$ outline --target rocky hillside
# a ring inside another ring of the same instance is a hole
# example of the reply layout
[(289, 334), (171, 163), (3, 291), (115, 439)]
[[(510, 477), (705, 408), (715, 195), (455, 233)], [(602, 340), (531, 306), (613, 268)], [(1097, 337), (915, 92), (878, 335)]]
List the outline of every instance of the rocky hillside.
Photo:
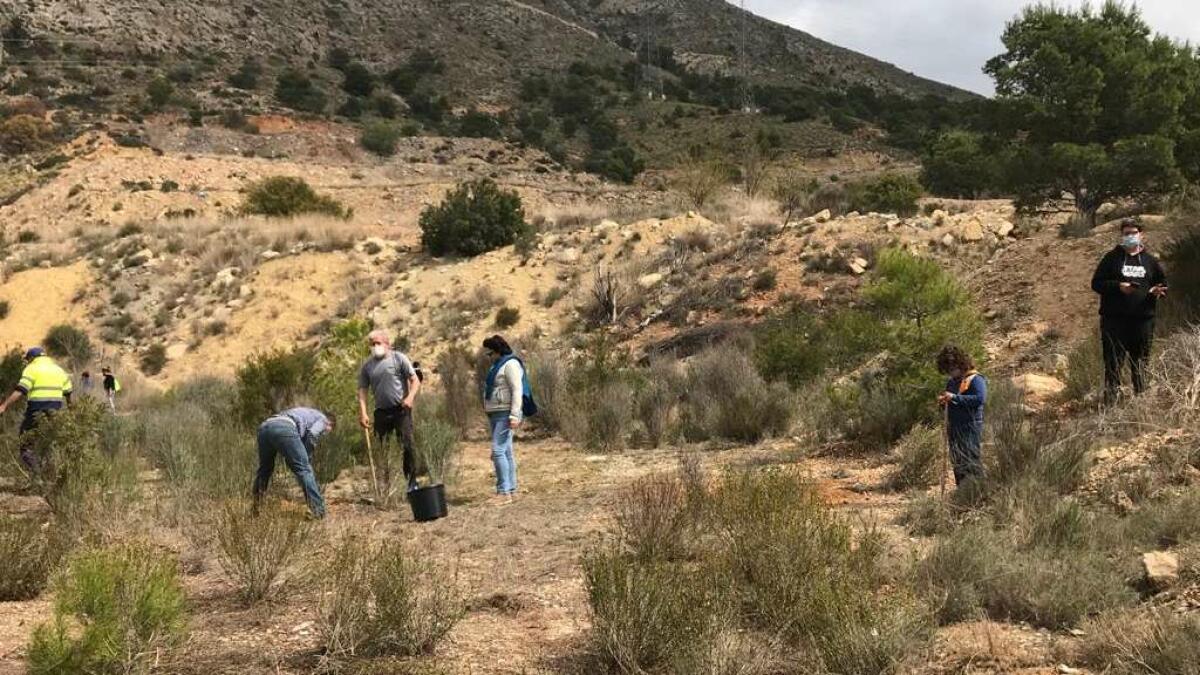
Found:
[[(144, 0), (85, 3), (63, 0), (29, 3), (19, 0), (1, 0), (0, 19), (11, 25), (18, 16), (42, 57), (55, 52), (60, 60), (87, 68), (103, 66), (118, 71), (172, 57), (210, 59), (232, 66), (248, 55), (297, 65), (321, 61), (332, 48), (343, 48), (373, 64), (393, 65), (420, 47), (436, 51), (447, 60), (447, 81), (473, 101), (487, 101), (513, 93), (522, 78), (534, 72), (561, 70), (573, 62), (605, 63), (627, 60), (640, 43), (644, 16), (651, 17), (656, 45), (676, 49), (678, 61), (729, 74), (734, 68), (731, 58), (737, 54), (742, 24), (739, 10), (721, 0), (674, 0), (649, 3), (627, 0), (404, 0), (328, 2), (275, 0), (233, 0), (165, 5)], [(965, 93), (915, 76), (868, 57), (832, 45), (788, 27), (756, 18), (751, 20), (747, 47), (754, 61), (753, 75), (758, 82), (795, 85), (836, 86), (866, 85), (887, 91), (918, 95), (959, 96)], [(24, 45), (10, 29), (8, 50)], [(8, 65), (31, 60), (23, 54)]]

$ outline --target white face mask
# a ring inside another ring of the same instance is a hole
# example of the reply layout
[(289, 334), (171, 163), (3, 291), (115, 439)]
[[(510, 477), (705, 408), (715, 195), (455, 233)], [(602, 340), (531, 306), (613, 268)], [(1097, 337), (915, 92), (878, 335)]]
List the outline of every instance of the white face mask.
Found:
[(374, 358), (378, 359), (382, 359), (387, 355), (388, 351), (388, 346), (381, 344), (377, 344), (372, 346), (371, 351)]

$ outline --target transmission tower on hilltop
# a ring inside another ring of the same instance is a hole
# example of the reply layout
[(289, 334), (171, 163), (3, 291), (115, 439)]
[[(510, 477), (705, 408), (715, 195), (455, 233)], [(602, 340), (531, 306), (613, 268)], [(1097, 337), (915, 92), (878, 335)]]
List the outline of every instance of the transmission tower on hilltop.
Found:
[(750, 25), (749, 20), (751, 16), (746, 7), (746, 0), (741, 0), (740, 5), (741, 12), (740, 17), (740, 36), (738, 50), (738, 76), (740, 81), (741, 97), (741, 105), (743, 112), (751, 113), (758, 112), (754, 100), (751, 82), (752, 66), (748, 48), (748, 41)]
[[(644, 89), (647, 98), (657, 98), (661, 99), (665, 96), (662, 74), (662, 56), (657, 34), (658, 27), (654, 17), (651, 12), (650, 2), (646, 1), (641, 4), (640, 16), (641, 22), (639, 31), (637, 55), (641, 61), (641, 66), (639, 70), (639, 89)], [(644, 61), (641, 57), (644, 49)]]

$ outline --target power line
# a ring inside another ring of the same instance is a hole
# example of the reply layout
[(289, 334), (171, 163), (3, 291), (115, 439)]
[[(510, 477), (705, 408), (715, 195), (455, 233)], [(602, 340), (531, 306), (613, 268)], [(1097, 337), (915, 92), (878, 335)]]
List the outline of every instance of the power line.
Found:
[(757, 109), (754, 101), (750, 78), (751, 70), (749, 52), (747, 48), (750, 15), (746, 8), (746, 0), (741, 0), (740, 6), (741, 12), (741, 24), (740, 29), (739, 52), (738, 56), (741, 85), (742, 108), (744, 112), (753, 112)]

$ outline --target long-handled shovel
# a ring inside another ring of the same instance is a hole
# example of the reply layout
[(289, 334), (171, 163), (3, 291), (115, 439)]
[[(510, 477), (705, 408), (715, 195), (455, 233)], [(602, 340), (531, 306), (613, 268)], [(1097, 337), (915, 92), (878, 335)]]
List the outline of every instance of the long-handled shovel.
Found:
[(949, 405), (943, 405), (943, 427), (944, 451), (941, 455), (940, 470), (940, 493), (943, 500), (945, 499), (947, 466), (948, 457), (951, 451), (951, 447), (949, 427)]
[(369, 429), (364, 428), (364, 432), (372, 482), (372, 489), (377, 499), (381, 499), (380, 488), (377, 477), (376, 468), (373, 452), (373, 447), (371, 438), (371, 434)]

